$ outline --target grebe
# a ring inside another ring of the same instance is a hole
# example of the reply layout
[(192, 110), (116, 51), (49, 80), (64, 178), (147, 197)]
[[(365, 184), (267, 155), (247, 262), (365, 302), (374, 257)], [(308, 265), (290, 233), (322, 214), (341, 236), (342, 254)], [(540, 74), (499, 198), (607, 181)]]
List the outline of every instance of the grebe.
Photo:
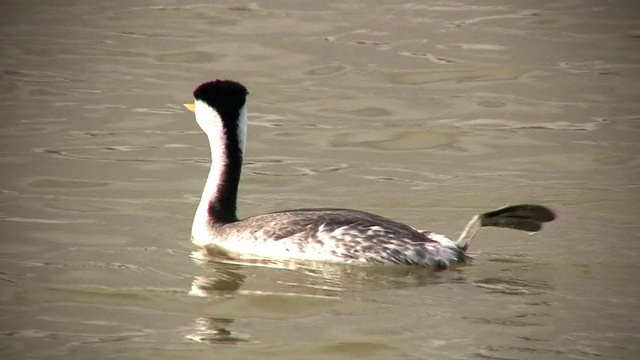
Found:
[(355, 264), (399, 264), (428, 266), (438, 269), (445, 269), (455, 264), (468, 262), (471, 258), (466, 254), (470, 241), (481, 227), (492, 226), (533, 232), (540, 231), (543, 223), (555, 220), (555, 214), (548, 207), (528, 204), (510, 206), (473, 216), (456, 242), (436, 233), (417, 230), (410, 226), (373, 214), (361, 211), (335, 208), (302, 209), (274, 212), (239, 220), (236, 213), (237, 197), (247, 133), (247, 117), (246, 98), (249, 91), (237, 81), (218, 80), (204, 83), (197, 87), (193, 94), (196, 102), (184, 105), (194, 113), (197, 122), (209, 139), (212, 159), (210, 171), (195, 216), (192, 228), (192, 241), (197, 245), (234, 258), (259, 259), (324, 261)]

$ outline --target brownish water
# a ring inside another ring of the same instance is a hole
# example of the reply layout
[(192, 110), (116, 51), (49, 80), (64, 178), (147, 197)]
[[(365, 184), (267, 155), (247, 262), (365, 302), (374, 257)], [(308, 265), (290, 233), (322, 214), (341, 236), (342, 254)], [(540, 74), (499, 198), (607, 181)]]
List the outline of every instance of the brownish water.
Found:
[[(0, 2), (1, 70), (0, 287), (0, 358), (5, 359), (333, 359), (350, 357), (368, 359), (632, 359), (640, 354), (639, 255), (640, 7), (637, 2), (565, 1), (546, 2), (476, 1), (445, 2), (355, 1), (184, 2), (178, 1), (59, 2), (9, 1)], [(427, 229), (455, 236), (471, 215), (509, 203), (531, 202), (552, 205), (560, 219), (535, 236), (504, 230), (483, 230), (473, 244), (474, 265), (438, 274), (420, 270), (289, 269), (212, 263), (191, 258), (190, 224), (207, 171), (208, 145), (189, 112), (182, 108), (196, 84), (216, 78), (241, 80), (251, 90), (248, 152), (239, 205), (242, 216), (294, 207), (331, 206), (356, 208), (378, 213)]]

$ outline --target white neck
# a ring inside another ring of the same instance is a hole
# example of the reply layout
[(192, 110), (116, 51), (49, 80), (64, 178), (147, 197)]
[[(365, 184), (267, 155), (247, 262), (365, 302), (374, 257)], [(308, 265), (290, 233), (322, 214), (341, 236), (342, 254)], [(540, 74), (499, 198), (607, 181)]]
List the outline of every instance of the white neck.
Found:
[(204, 234), (208, 238), (208, 231), (210, 224), (208, 209), (211, 201), (218, 198), (218, 190), (221, 180), (223, 170), (226, 163), (226, 154), (223, 143), (223, 139), (213, 137), (209, 137), (211, 152), (211, 162), (210, 169), (194, 219), (192, 227), (192, 234), (196, 240)]
[[(201, 199), (197, 208), (192, 228), (192, 235), (195, 241), (207, 241), (209, 229), (216, 223), (216, 219), (212, 218), (210, 211), (211, 204), (223, 201), (223, 197), (233, 196), (234, 207), (237, 189), (237, 184), (231, 184), (233, 180), (225, 179), (227, 167), (231, 165), (230, 161), (240, 162), (232, 165), (240, 167), (242, 158), (232, 159), (227, 152), (227, 146), (233, 134), (227, 134), (219, 114), (204, 102), (195, 101), (195, 115), (199, 124), (208, 137), (211, 151), (211, 165), (207, 180), (205, 184)], [(247, 112), (245, 106), (239, 111), (237, 141), (241, 152), (244, 152), (247, 130)]]

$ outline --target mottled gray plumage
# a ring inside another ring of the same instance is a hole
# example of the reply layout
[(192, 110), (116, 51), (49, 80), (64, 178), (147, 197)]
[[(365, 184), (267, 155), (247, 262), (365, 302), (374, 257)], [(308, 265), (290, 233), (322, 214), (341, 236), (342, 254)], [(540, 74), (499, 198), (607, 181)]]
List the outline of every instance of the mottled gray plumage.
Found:
[(270, 213), (259, 215), (228, 224), (211, 224), (210, 235), (217, 247), (229, 250), (236, 256), (330, 261), (360, 264), (389, 264), (424, 265), (436, 268), (446, 268), (453, 264), (467, 261), (469, 257), (452, 242), (441, 235), (417, 230), (407, 225), (373, 214), (356, 210), (324, 208), (326, 209), (303, 209)]

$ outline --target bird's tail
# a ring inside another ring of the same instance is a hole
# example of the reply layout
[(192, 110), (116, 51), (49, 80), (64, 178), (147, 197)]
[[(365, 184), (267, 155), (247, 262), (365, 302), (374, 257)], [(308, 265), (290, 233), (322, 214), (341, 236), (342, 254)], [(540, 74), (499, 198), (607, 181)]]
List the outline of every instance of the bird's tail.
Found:
[(480, 228), (489, 226), (514, 229), (530, 232), (536, 232), (542, 229), (542, 223), (553, 221), (556, 217), (555, 213), (550, 209), (544, 206), (528, 204), (506, 206), (499, 209), (474, 216), (468, 223), (458, 239), (455, 243), (463, 251), (467, 249), (471, 241)]

